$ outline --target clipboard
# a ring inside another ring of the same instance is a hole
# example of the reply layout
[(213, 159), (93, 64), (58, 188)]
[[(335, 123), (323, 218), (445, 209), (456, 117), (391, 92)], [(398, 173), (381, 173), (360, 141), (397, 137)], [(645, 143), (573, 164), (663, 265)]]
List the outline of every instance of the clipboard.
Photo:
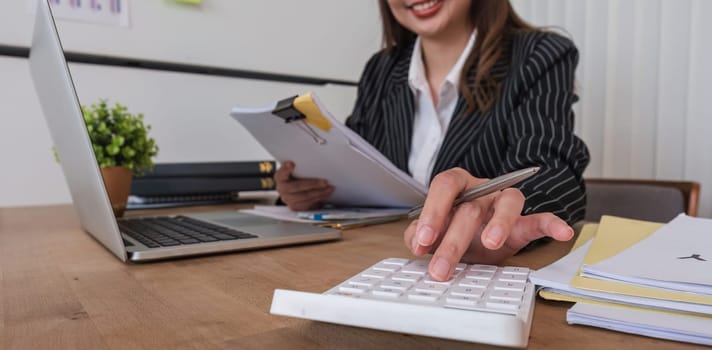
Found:
[(362, 207), (397, 207), (408, 208), (423, 202), (427, 193), (427, 187), (419, 183), (409, 175), (396, 167), (388, 159), (361, 137), (333, 117), (313, 92), (280, 100), (270, 105), (257, 108), (234, 107), (230, 115), (237, 121), (278, 161), (293, 161), (296, 165), (293, 176), (303, 178), (323, 178), (335, 187), (335, 191), (325, 203), (339, 206)]

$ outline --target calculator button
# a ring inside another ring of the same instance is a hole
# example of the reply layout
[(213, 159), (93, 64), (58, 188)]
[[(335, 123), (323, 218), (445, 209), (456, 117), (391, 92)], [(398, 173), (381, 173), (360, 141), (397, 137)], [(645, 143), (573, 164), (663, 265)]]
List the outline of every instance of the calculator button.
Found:
[(483, 294), (484, 290), (483, 288), (467, 287), (453, 287), (452, 289), (451, 287), (449, 294), (456, 296), (460, 296), (476, 298), (480, 298)]
[(491, 308), (498, 309), (515, 311), (519, 309), (520, 303), (515, 301), (503, 300), (491, 299), (486, 302), (486, 306)]
[(416, 282), (422, 277), (416, 274), (400, 273), (396, 273), (391, 276), (391, 279), (401, 281), (412, 282)]
[(354, 285), (343, 285), (339, 287), (339, 291), (345, 293), (362, 294), (370, 289), (369, 287)]
[(472, 264), (474, 265), (471, 265), (469, 270), (472, 271), (487, 271), (492, 272), (494, 273), (497, 269), (497, 267), (492, 265)]
[(482, 289), (487, 288), (488, 284), (489, 286), (490, 281), (486, 280), (468, 279), (462, 279), (458, 284), (458, 286), (463, 287), (467, 287), (480, 288)]
[(493, 288), (496, 290), (504, 290), (515, 291), (519, 291), (523, 292), (525, 288), (526, 284), (525, 283), (517, 282), (499, 282), (499, 281), (494, 283)]
[(489, 281), (490, 280), (494, 277), (494, 272), (486, 271), (471, 271), (466, 273), (465, 278), (470, 279), (485, 280)]
[(379, 287), (375, 288), (370, 292), (375, 296), (393, 298), (398, 298), (402, 293), (402, 291), (395, 289)]
[(462, 305), (467, 306), (476, 306), (478, 299), (476, 298), (464, 296), (448, 296), (445, 300), (446, 304), (462, 306)]
[(363, 277), (374, 278), (384, 279), (392, 274), (390, 272), (375, 270), (369, 270), (364, 272), (360, 275)]
[(497, 279), (500, 281), (509, 282), (519, 282), (523, 283), (527, 282), (528, 275), (503, 273), (499, 275)]
[(428, 265), (422, 261), (417, 261), (404, 266), (401, 270), (401, 272), (413, 274), (424, 275), (426, 274), (428, 269)]
[(516, 291), (502, 290), (494, 290), (489, 294), (489, 298), (491, 299), (506, 300), (517, 301), (521, 301), (523, 297), (523, 292)]
[(439, 295), (444, 293), (447, 289), (447, 286), (435, 284), (423, 283), (419, 283), (413, 288), (417, 292), (422, 292), (431, 294), (435, 294)]
[(449, 280), (445, 281), (438, 281), (431, 279), (429, 275), (427, 275), (423, 280), (424, 283), (431, 284), (436, 284), (446, 286), (452, 285), (454, 281), (454, 279), (452, 276)]
[(456, 265), (455, 270), (456, 271), (461, 271), (467, 268), (467, 264), (464, 263), (460, 263)]
[(381, 263), (374, 265), (372, 269), (380, 271), (393, 272), (397, 271), (399, 268), (399, 266), (391, 264)]
[(425, 260), (415, 260), (411, 262), (406, 266), (413, 267), (415, 267), (426, 268), (426, 270), (429, 265), (429, 261)]
[(406, 290), (411, 287), (414, 283), (408, 282), (389, 279), (382, 281), (380, 285), (380, 286), (384, 288), (397, 289), (402, 290)]
[(387, 258), (389, 259), (385, 259), (380, 263), (386, 264), (390, 264), (399, 266), (403, 266), (407, 264), (409, 261), (408, 259), (394, 258)]
[(433, 302), (437, 301), (438, 297), (438, 296), (423, 292), (415, 292), (417, 293), (408, 294), (408, 299), (411, 300), (418, 301)]
[(358, 277), (348, 281), (348, 284), (355, 285), (359, 285), (363, 286), (372, 287), (380, 282), (380, 279), (364, 277)]
[(502, 273), (509, 274), (523, 275), (527, 275), (531, 272), (528, 268), (522, 267), (513, 267), (510, 266), (502, 268)]

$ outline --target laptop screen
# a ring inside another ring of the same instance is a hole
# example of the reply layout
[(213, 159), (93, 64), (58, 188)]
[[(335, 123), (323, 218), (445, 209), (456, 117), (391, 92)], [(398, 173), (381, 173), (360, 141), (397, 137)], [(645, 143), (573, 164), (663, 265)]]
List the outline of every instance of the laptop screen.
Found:
[(124, 262), (128, 259), (116, 222), (83, 118), (79, 102), (54, 21), (50, 6), (46, 0), (38, 0), (34, 30), (29, 61), (32, 79), (59, 158), (62, 169), (83, 228)]

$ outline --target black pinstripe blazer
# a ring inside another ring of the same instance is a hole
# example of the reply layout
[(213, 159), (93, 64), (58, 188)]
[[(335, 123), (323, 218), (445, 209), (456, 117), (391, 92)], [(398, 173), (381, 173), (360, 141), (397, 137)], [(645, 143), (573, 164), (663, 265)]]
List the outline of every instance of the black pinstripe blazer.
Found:
[[(434, 166), (433, 175), (450, 168), (460, 167), (481, 178), (492, 178), (514, 170), (536, 165), (543, 169), (538, 173), (518, 186), (526, 197), (523, 213), (552, 212), (571, 224), (584, 217), (586, 200), (582, 174), (589, 161), (587, 146), (573, 132), (574, 117), (571, 106), (578, 98), (574, 92), (574, 73), (578, 60), (578, 52), (572, 41), (553, 33), (539, 31), (516, 35), (503, 56), (493, 68), (493, 76), (503, 82), (501, 94), (490, 112), (466, 114), (467, 105), (463, 97), (459, 97), (453, 116)], [(409, 47), (376, 53), (368, 62), (360, 80), (355, 108), (345, 123), (372, 144), (401, 169), (408, 172), (408, 162), (411, 144), (415, 104), (415, 97), (408, 84), (408, 74), (413, 45)], [(474, 82), (476, 72), (474, 68), (467, 73), (470, 83)]]

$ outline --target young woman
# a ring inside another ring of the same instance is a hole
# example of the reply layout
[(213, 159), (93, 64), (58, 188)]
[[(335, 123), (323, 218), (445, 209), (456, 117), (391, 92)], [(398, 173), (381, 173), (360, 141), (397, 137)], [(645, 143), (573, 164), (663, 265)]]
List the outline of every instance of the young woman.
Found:
[[(397, 166), (430, 187), (423, 212), (404, 232), (405, 243), (416, 256), (433, 252), (429, 270), (436, 279), (446, 279), (459, 261), (495, 263), (515, 253), (532, 241), (545, 236), (560, 240), (570, 239), (574, 231), (567, 225), (584, 218), (585, 192), (581, 174), (590, 160), (585, 144), (573, 134), (574, 72), (578, 59), (577, 50), (571, 41), (556, 34), (535, 29), (519, 18), (507, 0), (385, 0), (380, 2), (385, 47), (369, 60), (361, 78), (355, 109), (346, 124), (375, 146)], [(275, 175), (280, 198), (291, 208), (298, 210), (316, 206), (330, 195), (334, 188), (321, 179), (295, 179), (290, 175), (296, 165), (288, 162)], [(536, 175), (512, 188), (451, 208), (458, 193), (490, 178), (530, 166), (542, 167)]]

